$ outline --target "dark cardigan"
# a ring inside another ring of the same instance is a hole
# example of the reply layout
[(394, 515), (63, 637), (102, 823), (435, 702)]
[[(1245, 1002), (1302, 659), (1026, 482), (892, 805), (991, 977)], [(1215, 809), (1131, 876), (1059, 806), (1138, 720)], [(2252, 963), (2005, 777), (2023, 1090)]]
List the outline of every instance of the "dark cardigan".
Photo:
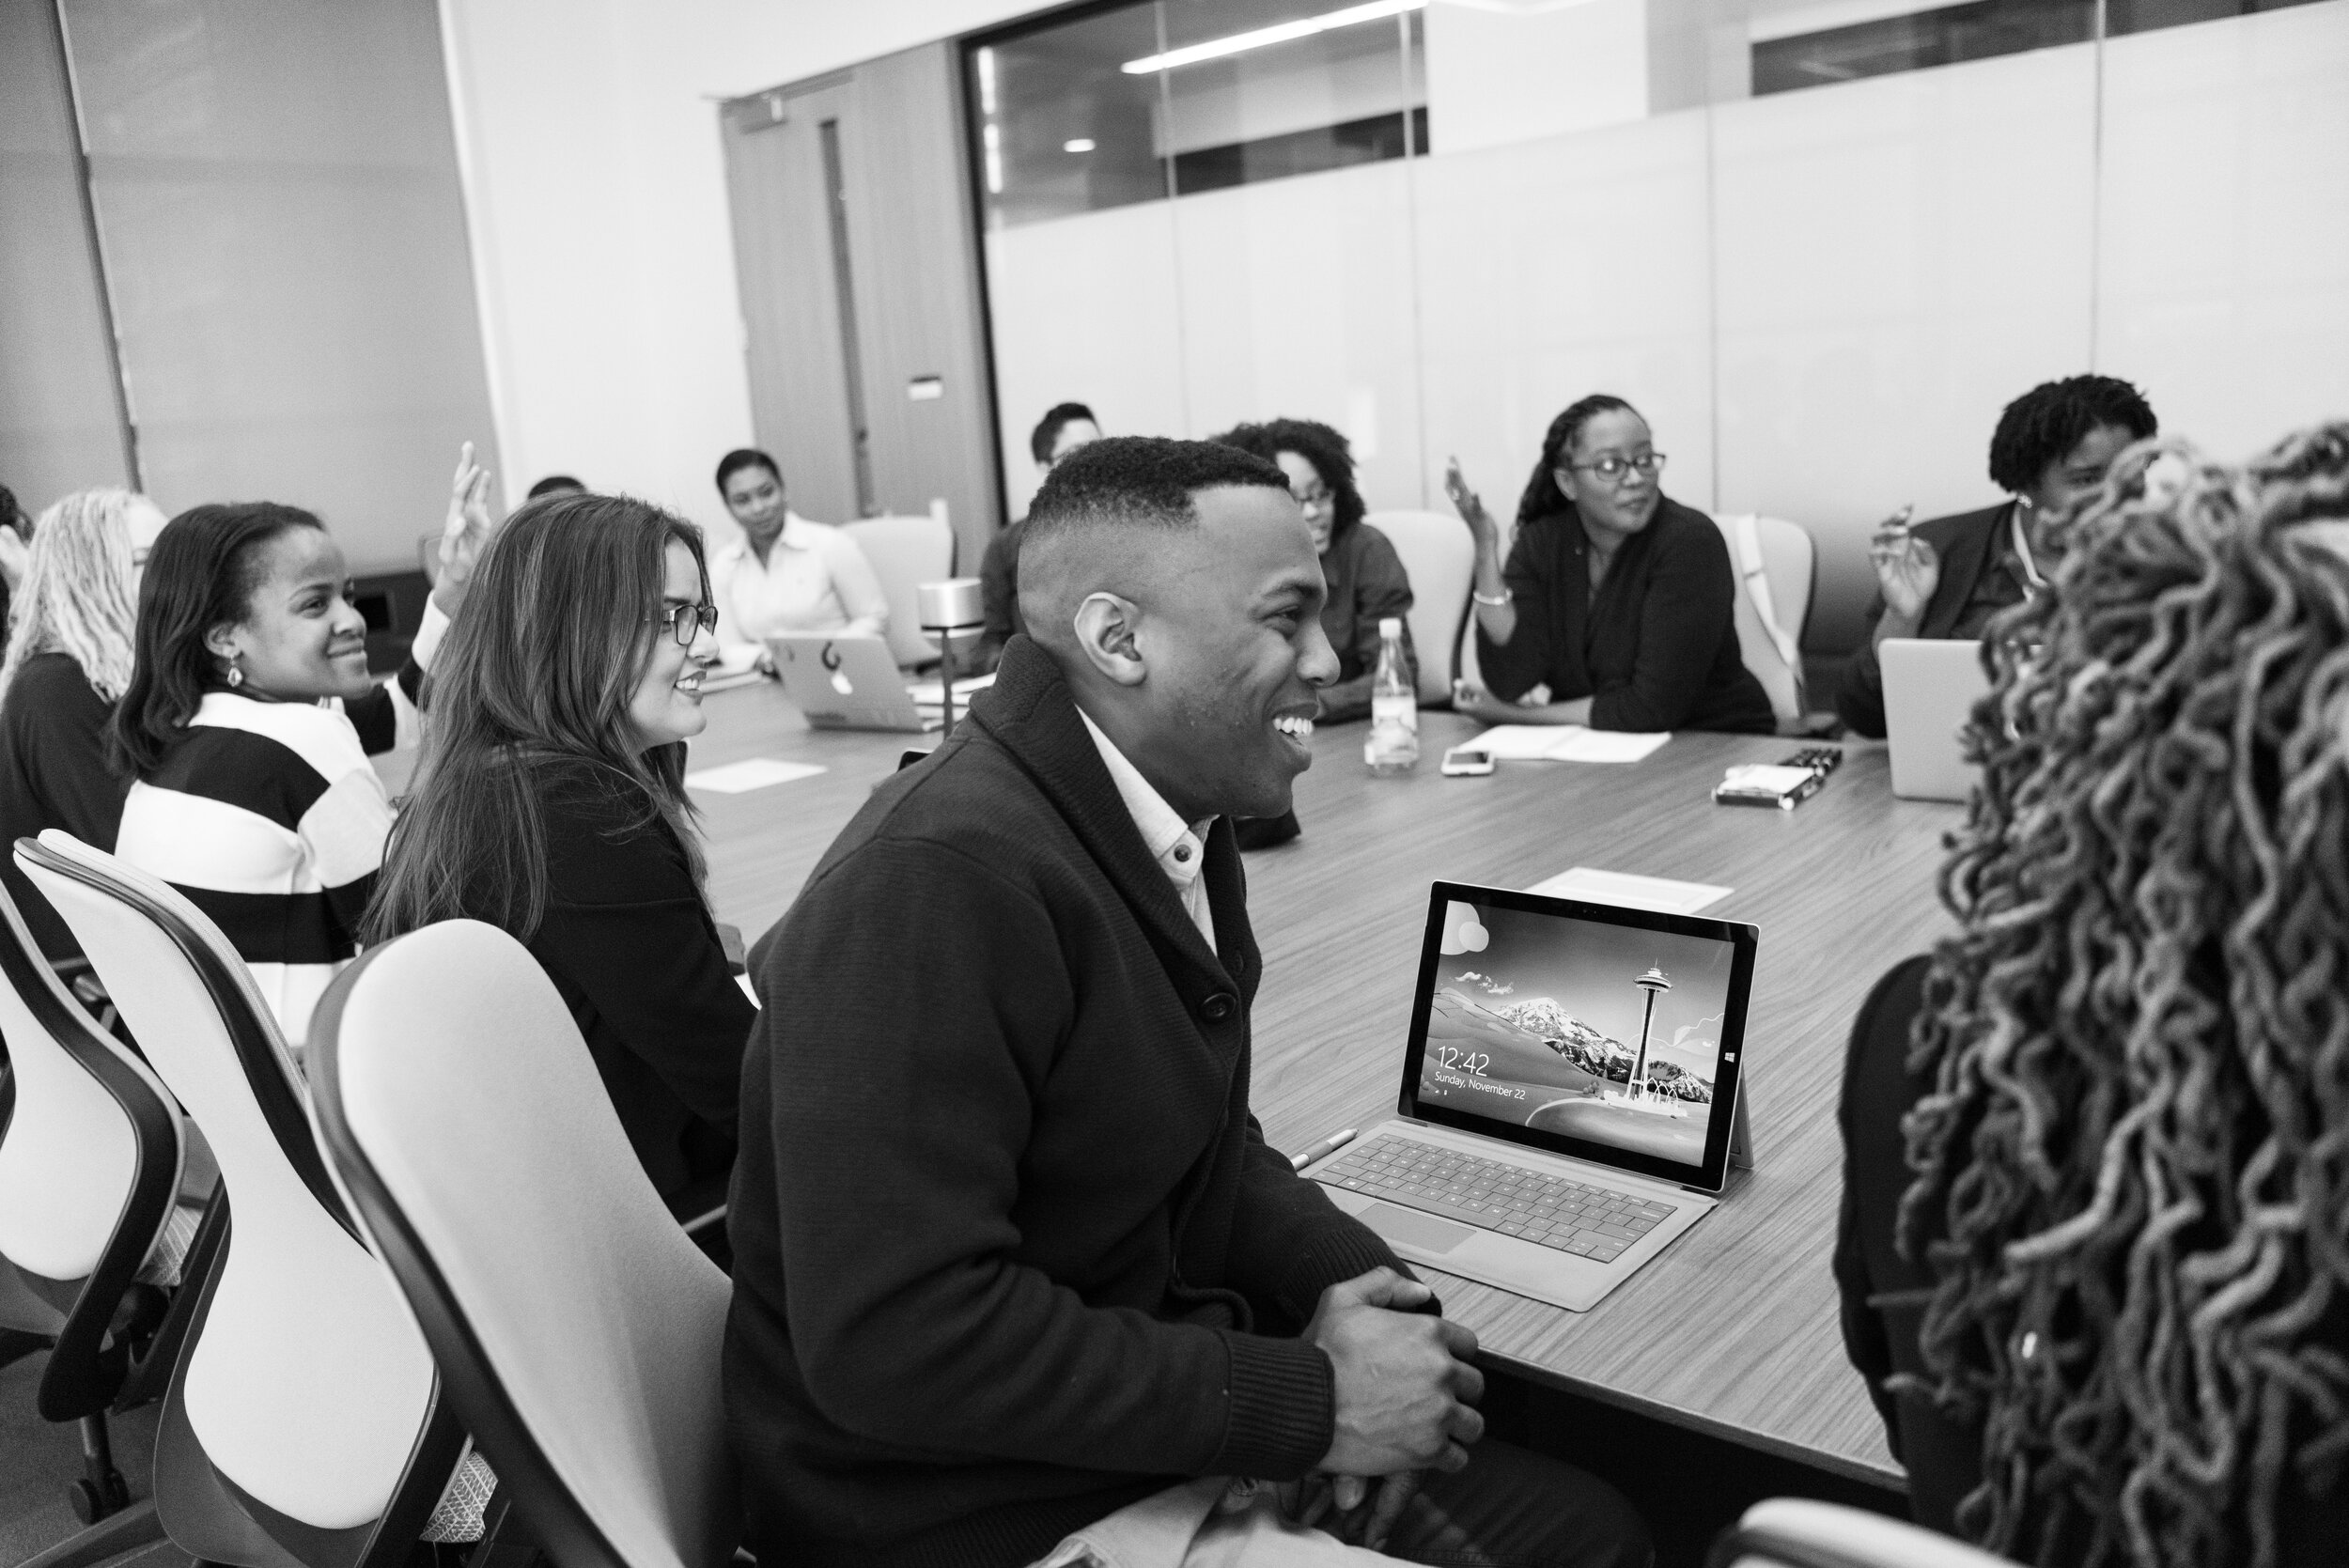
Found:
[(1230, 826), (1212, 827), (1204, 869), (1220, 951), (1211, 953), (1142, 840), (1050, 655), (1022, 636), (1008, 644), (996, 683), (932, 757), (881, 783), (751, 959), (764, 1002), (745, 1066), (742, 1142), (728, 1222), (737, 1263), (723, 1367), (729, 1430), (748, 1496), (750, 1544), (763, 1562), (1017, 1566), (1080, 1527), (1186, 1476), (1295, 1478), (1322, 1459), (1332, 1438), (1332, 1371), (1324, 1352), (1295, 1338), (1325, 1287), (1396, 1260), (1267, 1144), (1249, 1109), (1251, 1002), (1262, 972)]
[(1516, 608), (1517, 628), (1508, 644), (1496, 644), (1479, 624), (1477, 655), (1485, 684), (1494, 695), (1511, 701), (1545, 682), (1554, 703), (1590, 697), (1593, 728), (1641, 732), (1684, 729), (1773, 733), (1776, 722), (1767, 696), (1743, 662), (1734, 620), (1737, 583), (1719, 529), (1706, 515), (1662, 497), (1649, 523), (1621, 545), (1594, 602), (1588, 590), (1588, 537), (1572, 508), (1522, 522), (1502, 576)]
[(105, 732), (115, 709), (91, 686), (79, 661), (63, 652), (33, 655), (20, 667), (0, 705), (0, 877), (43, 954), (53, 961), (80, 956), (82, 951), (68, 926), (14, 864), (13, 846), (17, 840), (57, 827), (96, 849), (114, 851), (129, 781), (113, 773), (106, 762)]
[(540, 781), (539, 813), (546, 839), (548, 896), (542, 920), (525, 942), (570, 1009), (635, 1153), (664, 1200), (707, 1186), (714, 1200), (732, 1161), (741, 1059), (756, 1009), (731, 975), (718, 933), (679, 844), (664, 820), (642, 820), (643, 806), (579, 769), (549, 769)]
[[(1898, 1206), (1910, 1180), (1901, 1119), (1933, 1086), (1930, 1079), (1910, 1074), (1906, 1060), (1930, 960), (1918, 955), (1883, 975), (1863, 1004), (1849, 1042), (1838, 1116), (1844, 1145), (1843, 1190), (1834, 1261), (1845, 1347), (1885, 1421), (1889, 1445), (1908, 1474), (1912, 1517), (1921, 1525), (1954, 1536), (1957, 1505), (1981, 1482), (1982, 1423), (1941, 1411), (1922, 1387), (1892, 1388), (1894, 1376), (1927, 1377), (1918, 1335), (1937, 1278), (1928, 1262), (1902, 1257), (1894, 1242)], [(2349, 1562), (2349, 1479), (2323, 1498), (2311, 1498), (2288, 1483), (2279, 1499), (2279, 1563)], [(2073, 1563), (2086, 1555), (2086, 1541), (2057, 1541), (2040, 1560)], [(1942, 1228), (1929, 1219), (1923, 1243), (1938, 1239)], [(2332, 1322), (2349, 1317), (2337, 1303)]]
[[(1982, 510), (1917, 523), (1912, 533), (1933, 546), (1938, 560), (1938, 577), (1916, 634), (1921, 639), (1949, 639), (1983, 574), (1999, 554), (1999, 527), (2006, 521), (2012, 503)], [(1875, 630), (1886, 610), (1880, 595), (1872, 599), (1860, 643), (1843, 668), (1836, 696), (1837, 714), (1854, 732), (1875, 739), (1887, 734), (1881, 672), (1875, 643)]]

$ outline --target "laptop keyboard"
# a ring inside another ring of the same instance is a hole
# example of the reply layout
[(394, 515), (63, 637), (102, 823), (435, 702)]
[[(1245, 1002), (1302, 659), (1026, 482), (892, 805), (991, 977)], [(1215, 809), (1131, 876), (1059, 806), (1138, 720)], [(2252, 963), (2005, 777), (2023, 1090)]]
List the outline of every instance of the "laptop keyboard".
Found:
[(1331, 1186), (1461, 1219), (1482, 1228), (1603, 1263), (1610, 1262), (1675, 1211), (1671, 1203), (1639, 1198), (1436, 1145), (1397, 1139), (1377, 1139), (1315, 1171), (1315, 1178)]

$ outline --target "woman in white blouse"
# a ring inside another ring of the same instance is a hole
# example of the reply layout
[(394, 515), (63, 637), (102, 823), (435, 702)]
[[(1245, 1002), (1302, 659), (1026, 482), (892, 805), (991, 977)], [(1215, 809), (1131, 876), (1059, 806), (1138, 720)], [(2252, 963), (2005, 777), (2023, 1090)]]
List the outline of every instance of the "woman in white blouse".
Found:
[(718, 551), (709, 570), (721, 619), (716, 632), (723, 650), (736, 654), (731, 664), (759, 648), (764, 638), (784, 633), (813, 632), (878, 637), (887, 629), (888, 611), (881, 586), (862, 551), (843, 530), (801, 518), (788, 508), (779, 470), (772, 457), (754, 449), (737, 449), (723, 457), (717, 470), (717, 486), (744, 535), (744, 541)]

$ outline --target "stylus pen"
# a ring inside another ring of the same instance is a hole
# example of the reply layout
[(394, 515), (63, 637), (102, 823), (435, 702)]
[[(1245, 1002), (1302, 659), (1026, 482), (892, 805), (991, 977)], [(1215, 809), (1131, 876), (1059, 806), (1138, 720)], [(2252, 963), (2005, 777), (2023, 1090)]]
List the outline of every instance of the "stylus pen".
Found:
[(1293, 1169), (1299, 1172), (1325, 1157), (1355, 1138), (1357, 1129), (1348, 1128), (1340, 1130), (1294, 1157), (1292, 1161)]

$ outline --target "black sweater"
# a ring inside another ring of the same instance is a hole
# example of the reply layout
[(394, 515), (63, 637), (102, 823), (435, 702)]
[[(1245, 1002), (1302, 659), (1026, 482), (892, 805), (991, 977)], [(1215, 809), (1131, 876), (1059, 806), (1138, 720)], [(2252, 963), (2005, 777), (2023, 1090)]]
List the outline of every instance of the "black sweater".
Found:
[(557, 768), (540, 780), (539, 813), (546, 838), (548, 898), (541, 923), (525, 943), (552, 980), (577, 1022), (631, 1145), (664, 1199), (723, 1175), (732, 1160), (741, 1058), (756, 1010), (730, 973), (717, 931), (673, 831), (661, 819), (643, 820), (643, 806), (581, 770)]
[(1502, 574), (1516, 608), (1517, 628), (1508, 644), (1496, 644), (1479, 624), (1478, 662), (1488, 691), (1508, 701), (1545, 682), (1555, 703), (1592, 697), (1590, 723), (1594, 728), (1642, 732), (1691, 729), (1771, 734), (1776, 722), (1766, 694), (1743, 662), (1734, 621), (1736, 581), (1719, 528), (1703, 514), (1662, 497), (1649, 524), (1622, 543), (1594, 601), (1589, 594), (1588, 537), (1572, 508), (1523, 521)]
[(79, 662), (63, 652), (35, 654), (21, 666), (0, 704), (0, 877), (44, 955), (54, 961), (81, 955), (70, 929), (16, 867), (12, 848), (17, 840), (54, 827), (102, 851), (114, 851), (129, 781), (111, 772), (105, 761), (105, 732), (114, 709), (91, 686)]
[(1221, 951), (1211, 954), (1137, 831), (1049, 654), (1024, 636), (1007, 645), (997, 682), (933, 756), (880, 784), (752, 956), (764, 1002), (744, 1071), (742, 1144), (728, 1222), (737, 1263), (723, 1367), (729, 1427), (749, 1500), (751, 1545), (763, 1562), (1019, 1565), (1072, 1530), (1184, 1476), (1298, 1477), (1325, 1455), (1332, 1435), (1331, 1367), (1323, 1352), (1294, 1338), (1326, 1286), (1394, 1261), (1390, 1250), (1268, 1148), (1248, 1109), (1251, 1004), (1261, 972), (1231, 827), (1213, 826), (1204, 870)]
[[(1912, 1515), (1922, 1526), (1954, 1536), (1956, 1507), (1982, 1481), (1983, 1422), (1943, 1412), (1923, 1387), (1893, 1384), (1898, 1374), (1930, 1382), (1918, 1336), (1938, 1276), (1927, 1261), (1902, 1257), (1894, 1242), (1898, 1205), (1911, 1180), (1901, 1120), (1933, 1087), (1932, 1079), (1909, 1073), (1906, 1055), (1930, 959), (1918, 955), (1883, 975), (1862, 1006), (1849, 1043), (1838, 1113), (1844, 1144), (1843, 1193), (1834, 1261), (1845, 1347), (1885, 1421), (1889, 1446), (1907, 1471)], [(2279, 1562), (2295, 1564), (2349, 1562), (2349, 1478), (2337, 1483), (2326, 1496), (2311, 1496), (2290, 1483), (2295, 1468), (2286, 1464), (2287, 1483), (2279, 1501)], [(2086, 1557), (2086, 1541), (2073, 1539), (2051, 1542), (2041, 1561), (2076, 1562)], [(1939, 1240), (1942, 1227), (1928, 1219), (1923, 1244)], [(2337, 1328), (2346, 1315), (2337, 1302), (2331, 1319)], [(2023, 1542), (2035, 1539), (2034, 1528), (2026, 1526)]]

